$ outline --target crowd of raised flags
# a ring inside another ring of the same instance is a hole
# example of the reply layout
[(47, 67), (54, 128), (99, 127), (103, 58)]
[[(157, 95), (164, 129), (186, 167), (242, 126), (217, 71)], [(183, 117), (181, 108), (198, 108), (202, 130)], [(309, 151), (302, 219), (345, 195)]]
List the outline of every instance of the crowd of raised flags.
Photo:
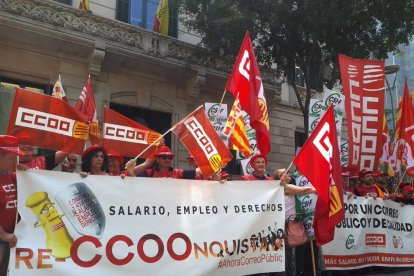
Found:
[[(349, 146), (349, 157), (347, 169), (341, 167), (337, 128), (335, 118), (334, 103), (328, 108), (293, 162), (304, 176), (311, 182), (318, 192), (318, 197), (313, 224), (318, 245), (326, 244), (333, 239), (335, 227), (344, 217), (342, 180), (341, 175), (344, 170), (353, 175), (364, 169), (376, 172), (380, 171), (380, 161), (388, 165), (388, 169), (394, 174), (401, 174), (400, 167), (405, 166), (405, 174), (414, 176), (414, 109), (406, 82), (403, 99), (399, 104), (395, 137), (391, 143), (384, 115), (384, 63), (380, 61), (358, 60), (340, 55), (339, 58), (347, 118)], [(93, 144), (97, 144), (117, 152), (122, 156), (134, 158), (140, 157), (147, 158), (157, 151), (158, 142), (166, 133), (160, 134), (104, 106), (102, 120), (102, 130), (99, 124), (91, 78), (87, 78), (85, 85), (74, 107), (69, 104), (60, 77), (54, 85), (52, 96), (46, 96), (17, 88), (11, 114), (7, 134), (21, 138), (30, 136), (33, 144), (40, 147), (78, 154), (82, 153), (88, 140)], [(256, 133), (257, 146), (262, 156), (266, 156), (271, 150), (271, 138), (269, 128), (269, 118), (260, 73), (249, 34), (247, 32), (224, 91), (231, 92), (235, 99), (223, 133), (228, 139), (228, 146), (224, 143), (211, 124), (201, 105), (168, 130), (175, 133), (194, 159), (206, 180), (216, 174), (231, 161), (232, 156), (228, 148), (238, 150), (248, 159), (252, 154), (243, 119), (242, 110), (250, 116), (250, 124)], [(166, 12), (162, 5), (168, 5), (168, 1), (161, 1), (157, 15), (161, 18)], [(160, 24), (160, 32), (165, 26)]]

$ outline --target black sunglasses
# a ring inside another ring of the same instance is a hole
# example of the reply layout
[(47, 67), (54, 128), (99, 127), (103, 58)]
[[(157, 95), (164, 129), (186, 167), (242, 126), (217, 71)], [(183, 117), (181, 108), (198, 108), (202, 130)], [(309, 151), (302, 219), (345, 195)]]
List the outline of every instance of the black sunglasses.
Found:
[(171, 160), (174, 158), (171, 156), (159, 156), (159, 158), (161, 158), (163, 160)]

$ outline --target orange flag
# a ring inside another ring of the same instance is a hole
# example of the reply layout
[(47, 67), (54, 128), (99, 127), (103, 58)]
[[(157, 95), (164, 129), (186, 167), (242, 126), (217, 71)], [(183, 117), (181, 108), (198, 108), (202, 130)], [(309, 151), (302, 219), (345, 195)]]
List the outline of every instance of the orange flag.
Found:
[(248, 158), (252, 153), (246, 131), (242, 113), (240, 106), (239, 99), (237, 98), (234, 103), (226, 124), (223, 134), (229, 138), (229, 147), (235, 150), (239, 150), (243, 154), (245, 158)]
[(238, 96), (240, 101), (241, 109), (245, 111), (250, 117), (250, 124), (256, 131), (257, 146), (261, 154), (266, 156), (271, 151), (271, 143), (269, 127), (269, 121), (266, 100), (264, 96), (264, 91), (259, 69), (250, 38), (249, 33), (246, 32), (244, 40), (233, 68), (233, 70), (226, 85), (225, 89), (233, 94), (235, 98)]
[(171, 129), (178, 137), (193, 157), (200, 169), (205, 179), (207, 179), (211, 176), (216, 173), (229, 162), (231, 161), (232, 155), (211, 124), (205, 113), (204, 108), (201, 106), (188, 115)]
[(88, 136), (89, 127), (87, 123), (87, 117), (64, 101), (53, 97), (28, 91), (18, 88), (15, 95), (8, 127), (7, 134), (19, 137), (25, 137), (29, 136), (33, 145), (44, 148), (73, 153), (81, 154)]
[(90, 127), (89, 134), (89, 138), (92, 144), (100, 144), (101, 140), (101, 137), (99, 123), (97, 119), (97, 114), (96, 107), (92, 85), (91, 78), (89, 76), (78, 100), (75, 106), (76, 109), (80, 111), (87, 116)]
[(318, 193), (318, 198), (316, 204), (313, 224), (316, 242), (320, 246), (333, 240), (334, 236), (335, 226), (344, 219), (344, 212), (342, 182), (340, 156), (336, 128), (333, 105), (331, 105), (305, 143), (293, 162), (304, 176), (312, 183)]
[[(104, 106), (103, 125), (103, 136), (102, 145), (104, 148), (114, 150), (123, 156), (134, 157), (138, 155), (146, 148), (162, 135), (126, 117)], [(146, 158), (155, 152), (157, 146), (155, 144), (153, 147), (143, 153), (141, 158)]]

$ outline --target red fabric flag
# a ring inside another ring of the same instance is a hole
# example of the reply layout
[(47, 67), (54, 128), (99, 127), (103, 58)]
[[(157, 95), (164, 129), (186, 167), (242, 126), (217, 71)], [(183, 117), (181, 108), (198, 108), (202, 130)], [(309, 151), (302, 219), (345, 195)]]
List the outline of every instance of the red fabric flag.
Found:
[[(139, 154), (152, 143), (162, 135), (116, 112), (104, 106), (103, 125), (103, 135), (102, 146), (106, 149), (114, 150), (123, 156), (134, 157)], [(141, 156), (143, 158), (147, 158), (154, 153), (157, 147), (155, 144), (153, 147), (145, 151)]]
[(403, 148), (403, 150), (401, 150), (402, 154), (400, 154), (399, 159), (402, 160), (402, 163), (406, 163), (406, 174), (410, 176), (414, 176), (414, 155), (413, 157), (414, 149), (414, 109), (411, 98), (409, 94), (407, 79), (405, 81), (402, 112), (401, 117), (400, 141)]
[(396, 117), (396, 118), (395, 134), (394, 135), (395, 139), (399, 139), (400, 138), (401, 122), (402, 109), (403, 105), (402, 99), (403, 98), (399, 97), (398, 106)]
[(223, 134), (228, 137), (229, 141), (229, 147), (235, 150), (239, 150), (243, 154), (245, 158), (248, 158), (253, 152), (250, 146), (249, 140), (246, 133), (244, 121), (238, 97), (234, 103), (231, 111), (228, 118)]
[(27, 138), (28, 135), (31, 139), (32, 145), (55, 150), (73, 153), (81, 154), (88, 136), (88, 126), (86, 116), (75, 109), (66, 102), (54, 97), (28, 91), (18, 88), (16, 91), (8, 126), (7, 134), (23, 138)]
[(372, 171), (377, 172), (381, 150), (382, 123), (382, 119), (384, 115), (384, 107), (385, 77), (384, 61), (358, 59), (354, 59), (343, 55), (339, 55), (339, 60), (343, 89), (343, 93), (345, 97), (345, 108), (347, 120), (348, 131), (349, 151), (348, 168), (352, 175), (357, 175), (360, 170), (365, 169)]
[(101, 140), (101, 137), (99, 123), (97, 119), (97, 114), (96, 107), (92, 85), (91, 78), (89, 76), (77, 102), (75, 108), (80, 111), (87, 116), (90, 126), (89, 133), (89, 138), (92, 144), (100, 144)]
[(192, 156), (193, 156), (205, 179), (207, 179), (211, 176), (216, 173), (232, 159), (232, 155), (211, 124), (205, 113), (204, 108), (201, 106), (188, 115), (173, 127), (172, 131), (176, 134)]
[(264, 91), (259, 69), (257, 63), (250, 38), (249, 34), (247, 31), (244, 40), (225, 89), (233, 94), (235, 99), (239, 94), (241, 108), (250, 116), (250, 124), (256, 131), (257, 146), (261, 154), (266, 155), (271, 151), (271, 142), (269, 128), (269, 121), (266, 100), (264, 96)]
[(344, 219), (343, 196), (340, 157), (334, 113), (334, 108), (332, 105), (323, 116), (315, 129), (305, 143), (293, 162), (301, 173), (309, 180), (318, 192), (318, 197), (315, 209), (313, 226), (314, 228), (316, 243), (320, 246), (333, 240), (334, 236), (335, 226)]

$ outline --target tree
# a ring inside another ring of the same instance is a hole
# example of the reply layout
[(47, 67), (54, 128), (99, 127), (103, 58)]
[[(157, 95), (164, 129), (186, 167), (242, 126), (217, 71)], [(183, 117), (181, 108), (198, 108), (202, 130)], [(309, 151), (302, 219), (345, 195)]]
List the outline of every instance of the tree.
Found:
[[(229, 55), (234, 61), (244, 36), (245, 31), (248, 30), (254, 44), (256, 55), (262, 65), (269, 68), (277, 66), (276, 71), (292, 86), (298, 100), (299, 107), (303, 114), (306, 134), (308, 130), (308, 111), (311, 94), (312, 71), (319, 67), (320, 72), (328, 68), (330, 72), (330, 77), (323, 79), (323, 74), (318, 75), (319, 81), (323, 82), (328, 88), (332, 88), (340, 77), (338, 59), (339, 53), (358, 58), (364, 58), (383, 59), (387, 57), (387, 53), (396, 51), (399, 44), (408, 44), (414, 32), (414, 0), (401, 1), (385, 0), (356, 0), (352, 1), (334, 0), (259, 0), (255, 1), (247, 0), (180, 0), (181, 13), (187, 15), (183, 22), (188, 28), (197, 32), (202, 36), (202, 46), (207, 50), (202, 52), (210, 59), (228, 59)], [(301, 96), (295, 81), (295, 66), (299, 67), (303, 73), (306, 86), (305, 98)]]

